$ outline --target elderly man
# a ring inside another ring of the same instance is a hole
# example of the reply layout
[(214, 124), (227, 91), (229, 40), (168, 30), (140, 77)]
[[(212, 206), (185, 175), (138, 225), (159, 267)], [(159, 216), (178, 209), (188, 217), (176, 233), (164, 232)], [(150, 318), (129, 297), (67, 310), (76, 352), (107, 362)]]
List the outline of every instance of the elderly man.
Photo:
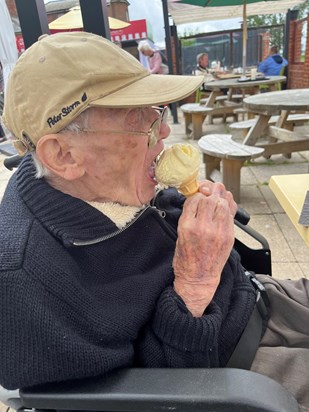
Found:
[[(153, 106), (173, 102), (190, 94), (201, 84), (198, 77), (151, 75), (136, 59), (108, 41), (95, 35), (75, 32), (43, 37), (20, 57), (10, 77), (3, 121), (15, 138), (15, 146), (27, 156), (9, 182), (1, 207), (1, 256), (0, 289), (1, 293), (0, 384), (9, 390), (41, 383), (101, 375), (118, 367), (222, 367), (227, 365), (256, 310), (256, 280), (247, 274), (233, 248), (233, 219), (237, 206), (223, 186), (205, 181), (200, 183), (199, 192), (186, 200), (174, 188), (156, 192), (155, 162), (170, 131), (166, 121), (166, 111)], [(265, 316), (261, 345), (267, 349), (275, 342), (277, 352), (287, 346), (285, 332), (297, 350), (307, 348), (297, 361), (307, 369), (305, 357), (308, 351), (308, 330), (293, 332), (293, 320), (308, 313), (307, 306), (299, 304), (288, 323), (277, 330), (273, 315), (267, 327)], [(267, 278), (266, 283), (274, 303), (305, 302), (307, 284), (292, 285), (288, 296), (284, 293), (286, 286)], [(259, 359), (259, 348), (252, 367), (270, 375), (273, 369)], [(294, 392), (296, 397), (304, 386), (299, 382)], [(307, 392), (302, 391), (298, 399), (303, 402)], [(271, 356), (267, 350), (262, 356)]]
[(201, 90), (205, 91), (210, 90), (206, 88), (206, 83), (211, 81), (215, 79), (214, 75), (212, 74), (208, 68), (209, 62), (209, 60), (208, 53), (199, 53), (196, 58), (197, 65), (193, 71), (193, 74), (198, 76), (203, 75), (204, 77), (204, 81), (201, 87)]

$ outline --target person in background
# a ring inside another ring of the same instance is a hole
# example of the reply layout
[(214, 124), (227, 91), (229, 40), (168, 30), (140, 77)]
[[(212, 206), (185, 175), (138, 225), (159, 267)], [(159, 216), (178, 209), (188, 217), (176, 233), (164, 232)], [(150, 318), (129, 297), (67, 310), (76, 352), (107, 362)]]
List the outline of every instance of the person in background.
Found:
[(204, 77), (204, 82), (201, 87), (202, 92), (203, 91), (209, 91), (206, 86), (206, 83), (211, 81), (215, 79), (214, 75), (211, 73), (208, 67), (209, 63), (209, 58), (207, 53), (201, 53), (197, 55), (196, 59), (197, 65), (193, 72), (194, 75), (203, 75)]
[(143, 40), (139, 42), (138, 47), (138, 51), (142, 53), (145, 57), (146, 55), (149, 65), (149, 69), (148, 69), (151, 74), (167, 74), (164, 66), (166, 66), (167, 65), (163, 65), (162, 58), (161, 54), (159, 50), (154, 50), (149, 44), (146, 40)]
[(278, 53), (278, 47), (277, 45), (273, 45), (270, 50), (270, 54), (269, 55), (265, 60), (260, 63), (258, 67), (258, 71), (262, 73), (266, 76), (276, 76), (280, 74), (282, 67), (284, 67), (288, 65), (288, 61)]

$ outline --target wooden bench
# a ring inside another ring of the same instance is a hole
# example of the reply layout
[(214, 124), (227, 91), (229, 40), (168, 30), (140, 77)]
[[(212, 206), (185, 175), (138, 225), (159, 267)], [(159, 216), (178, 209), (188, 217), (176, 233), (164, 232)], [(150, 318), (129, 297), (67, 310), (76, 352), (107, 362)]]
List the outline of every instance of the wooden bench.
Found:
[(237, 118), (238, 122), (242, 121), (241, 120), (245, 121), (247, 116), (248, 121), (249, 119), (253, 119), (255, 117), (253, 113), (242, 107), (240, 107), (235, 109), (234, 108), (234, 112)]
[[(185, 131), (188, 136), (190, 136), (192, 131), (192, 139), (199, 139), (202, 135), (202, 126), (205, 119), (208, 114), (212, 113), (213, 108), (209, 108), (205, 106), (203, 106), (198, 103), (187, 103), (180, 107), (184, 115), (185, 125)], [(192, 123), (192, 130), (189, 128)]]
[[(234, 121), (239, 119), (239, 112), (243, 112), (242, 102), (244, 98), (248, 96), (249, 95), (239, 94), (233, 94), (230, 96), (227, 95), (223, 96), (218, 96), (218, 103), (222, 106), (227, 106), (232, 107), (231, 111), (233, 112), (224, 114), (223, 119), (225, 123), (227, 116), (228, 115), (232, 115), (234, 119)], [(225, 99), (219, 99), (223, 97), (225, 97)]]
[[(224, 102), (227, 101), (228, 97), (226, 94), (222, 94), (222, 95), (216, 97), (216, 103), (221, 103), (219, 104), (224, 105)], [(239, 101), (241, 99), (242, 95), (236, 94), (237, 95), (233, 95), (232, 98), (233, 101)], [(208, 100), (208, 97), (206, 97), (200, 100), (200, 104), (206, 104)]]
[(242, 102), (243, 98), (249, 96), (247, 95), (243, 96), (242, 94), (232, 94), (230, 97), (230, 99), (228, 95), (221, 95), (216, 97), (216, 102), (218, 102), (222, 104), (224, 104), (224, 102), (229, 101), (238, 102), (236, 103)]
[[(184, 115), (185, 125), (185, 130), (186, 134), (194, 139), (199, 139), (203, 134), (202, 130), (202, 126), (204, 121), (207, 116), (214, 117), (222, 117), (224, 118), (228, 115), (236, 116), (233, 112), (235, 107), (235, 106), (228, 107), (230, 106), (209, 107), (201, 105), (197, 103), (188, 103), (181, 106), (180, 107)], [(189, 128), (192, 123), (192, 130)], [(236, 103), (233, 104), (237, 105)]]
[(235, 123), (240, 122), (240, 117), (242, 121), (244, 121), (246, 116), (248, 113), (248, 111), (242, 107), (234, 109), (234, 113), (235, 113), (237, 117), (237, 122)]
[(221, 181), (229, 191), (231, 191), (236, 202), (240, 202), (240, 181), (241, 169), (245, 161), (261, 156), (264, 152), (264, 148), (260, 148), (253, 146), (248, 146), (241, 143), (238, 143), (232, 140), (232, 135), (218, 134), (213, 134), (204, 136), (199, 139), (198, 144), (203, 154), (203, 158), (205, 165), (206, 178), (215, 181)]
[[(302, 114), (293, 114), (289, 115), (285, 123), (286, 123), (288, 131), (289, 130), (293, 130), (294, 126), (299, 125), (301, 125), (309, 121), (309, 113), (304, 113)], [(250, 119), (232, 123), (228, 126), (232, 129), (237, 130), (242, 130), (242, 134), (244, 138), (245, 137), (250, 129), (254, 124), (256, 122), (256, 118), (252, 118), (254, 119)], [(279, 118), (279, 116), (273, 116), (269, 119), (268, 124), (271, 125), (275, 125)]]
[[(220, 95), (216, 97), (215, 102), (216, 103), (217, 103), (224, 106), (224, 101), (225, 103), (228, 99), (228, 96), (226, 95)], [(242, 101), (242, 95), (233, 95), (231, 99), (231, 101), (235, 102), (239, 102)], [(200, 98), (199, 102), (201, 105), (205, 105), (208, 102), (209, 98), (210, 97)]]

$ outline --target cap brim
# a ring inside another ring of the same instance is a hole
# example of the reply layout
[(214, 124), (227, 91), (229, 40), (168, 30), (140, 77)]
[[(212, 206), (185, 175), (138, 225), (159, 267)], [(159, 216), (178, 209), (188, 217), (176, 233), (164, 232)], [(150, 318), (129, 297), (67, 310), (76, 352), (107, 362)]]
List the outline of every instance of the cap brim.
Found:
[(102, 98), (95, 100), (90, 103), (91, 106), (112, 107), (132, 107), (149, 106), (162, 104), (166, 104), (178, 101), (186, 97), (191, 94), (202, 84), (204, 80), (203, 76), (162, 75), (157, 74), (153, 74), (140, 79), (121, 89)]

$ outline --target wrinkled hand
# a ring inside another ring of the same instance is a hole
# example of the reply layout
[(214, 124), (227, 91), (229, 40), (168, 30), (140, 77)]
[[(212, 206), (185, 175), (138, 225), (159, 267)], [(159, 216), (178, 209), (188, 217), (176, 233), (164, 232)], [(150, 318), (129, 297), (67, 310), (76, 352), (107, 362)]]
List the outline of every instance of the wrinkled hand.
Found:
[(204, 194), (204, 195), (208, 196), (211, 194), (217, 193), (218, 195), (224, 199), (226, 199), (229, 205), (230, 211), (233, 216), (234, 217), (237, 211), (237, 205), (233, 198), (233, 196), (231, 192), (226, 190), (224, 185), (221, 183), (214, 183), (208, 180), (205, 180), (199, 183), (199, 192)]
[(200, 186), (200, 192), (189, 198), (185, 201), (182, 214), (179, 220), (178, 229), (178, 236), (173, 263), (175, 277), (174, 286), (176, 292), (184, 301), (193, 316), (197, 317), (202, 316), (206, 308), (211, 301), (219, 284), (222, 271), (234, 244), (234, 222), (233, 218), (236, 212), (237, 206), (230, 193), (226, 191), (222, 184), (214, 184), (210, 182), (202, 182)]

